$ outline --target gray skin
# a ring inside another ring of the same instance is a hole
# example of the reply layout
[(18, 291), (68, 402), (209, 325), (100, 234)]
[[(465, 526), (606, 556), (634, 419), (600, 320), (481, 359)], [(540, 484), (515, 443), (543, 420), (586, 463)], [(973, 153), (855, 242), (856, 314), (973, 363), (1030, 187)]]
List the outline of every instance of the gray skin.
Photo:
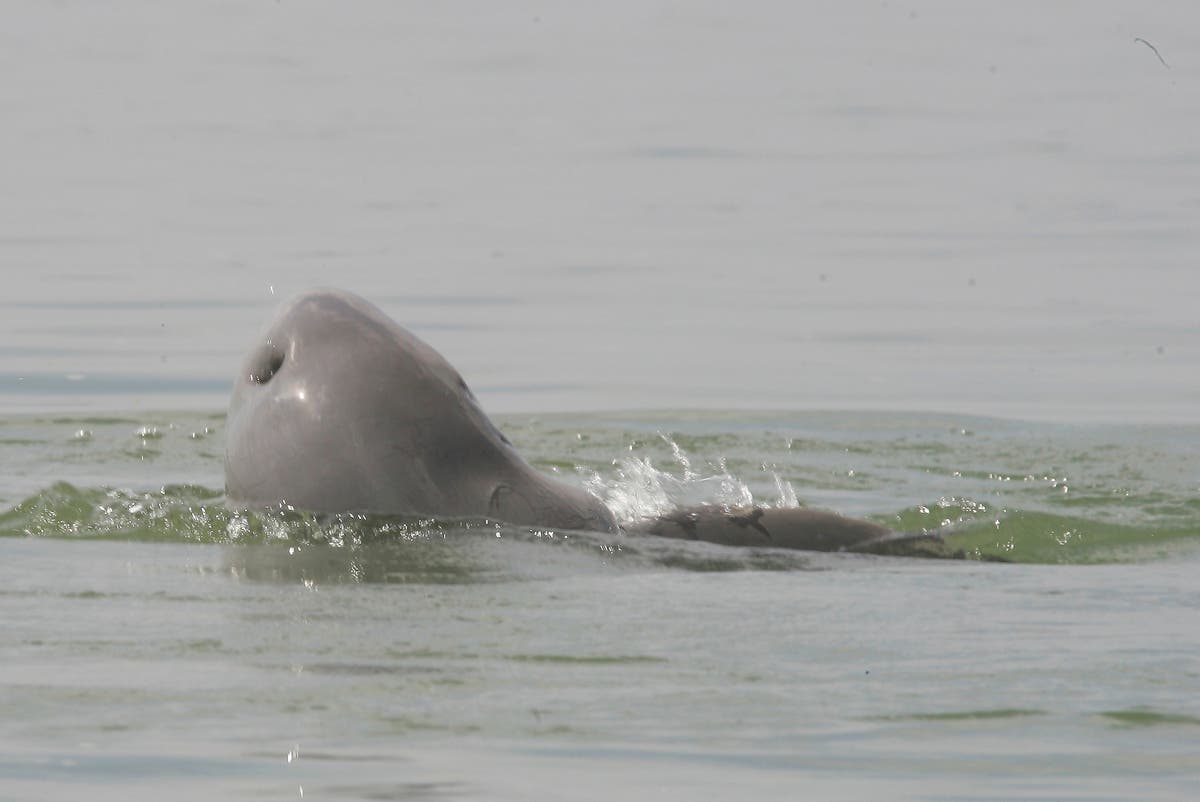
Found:
[[(226, 424), (226, 496), (240, 507), (288, 506), (320, 513), (360, 513), (494, 519), (517, 525), (565, 530), (618, 532), (611, 510), (588, 492), (556, 481), (530, 466), (484, 413), (459, 373), (436, 351), (360, 297), (343, 291), (317, 290), (299, 296), (284, 307), (245, 360), (235, 382)], [(760, 508), (729, 510), (705, 507), (628, 525), (630, 533), (740, 545), (832, 551), (844, 550), (889, 553), (927, 553), (928, 535), (897, 535), (876, 524), (817, 510)]]
[(322, 513), (356, 512), (382, 514), (493, 518), (518, 525), (569, 530), (617, 531), (615, 518), (603, 503), (584, 490), (559, 483), (531, 467), (484, 414), (460, 374), (433, 349), (362, 298), (341, 291), (315, 291), (300, 296), (284, 307), (244, 362), (235, 383), (227, 420), (225, 467), (227, 497), (237, 505), (251, 507), (286, 505)]

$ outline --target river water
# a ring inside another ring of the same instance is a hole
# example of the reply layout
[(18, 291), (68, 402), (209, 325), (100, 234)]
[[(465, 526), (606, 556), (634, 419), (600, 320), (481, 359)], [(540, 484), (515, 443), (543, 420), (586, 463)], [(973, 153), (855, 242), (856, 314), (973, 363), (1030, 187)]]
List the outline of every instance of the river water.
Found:
[[(227, 3), (175, 5), (127, 0), (107, 4), (11, 2), (0, 43), (0, 657), (0, 799), (320, 798), (325, 799), (863, 799), (1191, 799), (1200, 783), (1200, 455), (1200, 333), (1195, 308), (1200, 199), (1200, 13), (1187, 3), (758, 3), (618, 3), (566, 9), (551, 4)], [(906, 529), (939, 528), (963, 561), (823, 555), (517, 529), (489, 523), (259, 515), (229, 509), (222, 496), (223, 412), (234, 369), (279, 302), (319, 284), (363, 293), (445, 354), (533, 464), (601, 495), (623, 519), (692, 503), (812, 504)]]

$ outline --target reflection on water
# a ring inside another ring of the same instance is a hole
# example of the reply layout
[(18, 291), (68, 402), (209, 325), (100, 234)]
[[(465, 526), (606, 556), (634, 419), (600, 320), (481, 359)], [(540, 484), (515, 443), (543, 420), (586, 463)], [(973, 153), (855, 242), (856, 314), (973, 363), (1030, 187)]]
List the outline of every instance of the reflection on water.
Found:
[[(485, 524), (483, 533), (457, 529), (427, 531), (364, 543), (337, 543), (238, 545), (224, 549), (224, 569), (239, 577), (255, 581), (315, 584), (331, 584), (368, 582), (435, 584), (483, 583), (545, 578), (570, 573), (601, 573), (609, 562), (622, 558), (619, 550), (583, 535), (567, 536), (550, 533), (534, 534), (520, 533)], [(540, 544), (556, 541), (566, 548), (545, 548)]]
[[(706, 572), (827, 570), (840, 564), (836, 557), (769, 549), (739, 550), (703, 543), (681, 542), (642, 537), (629, 539), (586, 533), (527, 532), (496, 529), (497, 534), (454, 531), (390, 542), (334, 546), (327, 544), (229, 546), (224, 553), (223, 569), (246, 580), (317, 585), (352, 583), (466, 584), (545, 580), (566, 575), (621, 575), (667, 569)], [(864, 559), (855, 554), (842, 560)]]

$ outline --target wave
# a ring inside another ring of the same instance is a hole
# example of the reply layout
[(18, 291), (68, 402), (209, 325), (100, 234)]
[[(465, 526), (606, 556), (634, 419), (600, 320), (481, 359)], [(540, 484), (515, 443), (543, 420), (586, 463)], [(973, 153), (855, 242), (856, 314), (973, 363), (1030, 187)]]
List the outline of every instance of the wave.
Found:
[[(538, 574), (565, 560), (580, 569), (668, 567), (694, 571), (751, 570), (799, 570), (829, 567), (812, 553), (760, 548), (746, 549), (644, 536), (565, 532), (516, 527), (494, 521), (347, 514), (320, 515), (289, 509), (242, 511), (228, 505), (221, 491), (191, 484), (169, 485), (153, 491), (81, 487), (60, 480), (0, 513), (0, 536), (148, 542), (216, 544), (241, 547), (240, 570), (252, 576), (302, 579), (320, 574), (325, 581), (341, 578), (351, 581), (464, 581)], [(1032, 510), (994, 510), (968, 499), (943, 499), (874, 519), (900, 531), (939, 531), (946, 544), (946, 555), (977, 560), (1065, 564), (1121, 563), (1169, 558), (1200, 547), (1200, 521), (1170, 526), (1116, 523)], [(672, 501), (655, 496), (651, 505), (657, 508)], [(838, 555), (847, 559), (885, 559), (860, 555)], [(724, 488), (741, 501), (740, 491)]]

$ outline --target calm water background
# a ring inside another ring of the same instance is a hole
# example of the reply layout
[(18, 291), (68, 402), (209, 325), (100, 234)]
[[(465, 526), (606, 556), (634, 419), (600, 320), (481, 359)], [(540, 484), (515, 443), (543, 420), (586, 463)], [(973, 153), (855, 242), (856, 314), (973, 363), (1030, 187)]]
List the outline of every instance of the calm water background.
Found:
[[(1194, 257), (1200, 244), (1200, 11), (1187, 2), (691, 4), (283, 3), (7, 2), (0, 36), (0, 392), (0, 617), (0, 799), (273, 797), (342, 798), (1192, 798), (1200, 778), (1200, 602), (1196, 582), (1200, 334)], [(773, 504), (789, 482), (803, 502), (907, 526), (961, 524), (967, 547), (1027, 561), (1006, 565), (756, 554), (438, 527), (383, 544), (282, 522), (247, 536), (220, 498), (221, 412), (238, 359), (282, 299), (316, 284), (362, 292), (443, 352), (536, 463), (620, 500), (646, 477), (630, 455), (671, 471), (688, 500), (719, 500), (730, 482)], [(671, 443), (690, 454), (699, 476), (689, 478)]]
[[(717, 3), (622, 3), (566, 11), (549, 4), (468, 4), (428, 7), (362, 2), (350, 10), (324, 3), (26, 3), (11, 3), (0, 44), (3, 171), (0, 250), (4, 280), (1, 391), (29, 407), (66, 394), (155, 404), (163, 394), (220, 408), (235, 360), (278, 299), (313, 285), (340, 285), (370, 296), (445, 352), (493, 411), (664, 407), (912, 408), (1044, 417), (1196, 421), (1200, 343), (1193, 300), (1200, 203), (1200, 103), (1197, 12), (1188, 3), (861, 3), (761, 4), (735, 11)], [(1134, 37), (1154, 42), (1170, 69)]]

